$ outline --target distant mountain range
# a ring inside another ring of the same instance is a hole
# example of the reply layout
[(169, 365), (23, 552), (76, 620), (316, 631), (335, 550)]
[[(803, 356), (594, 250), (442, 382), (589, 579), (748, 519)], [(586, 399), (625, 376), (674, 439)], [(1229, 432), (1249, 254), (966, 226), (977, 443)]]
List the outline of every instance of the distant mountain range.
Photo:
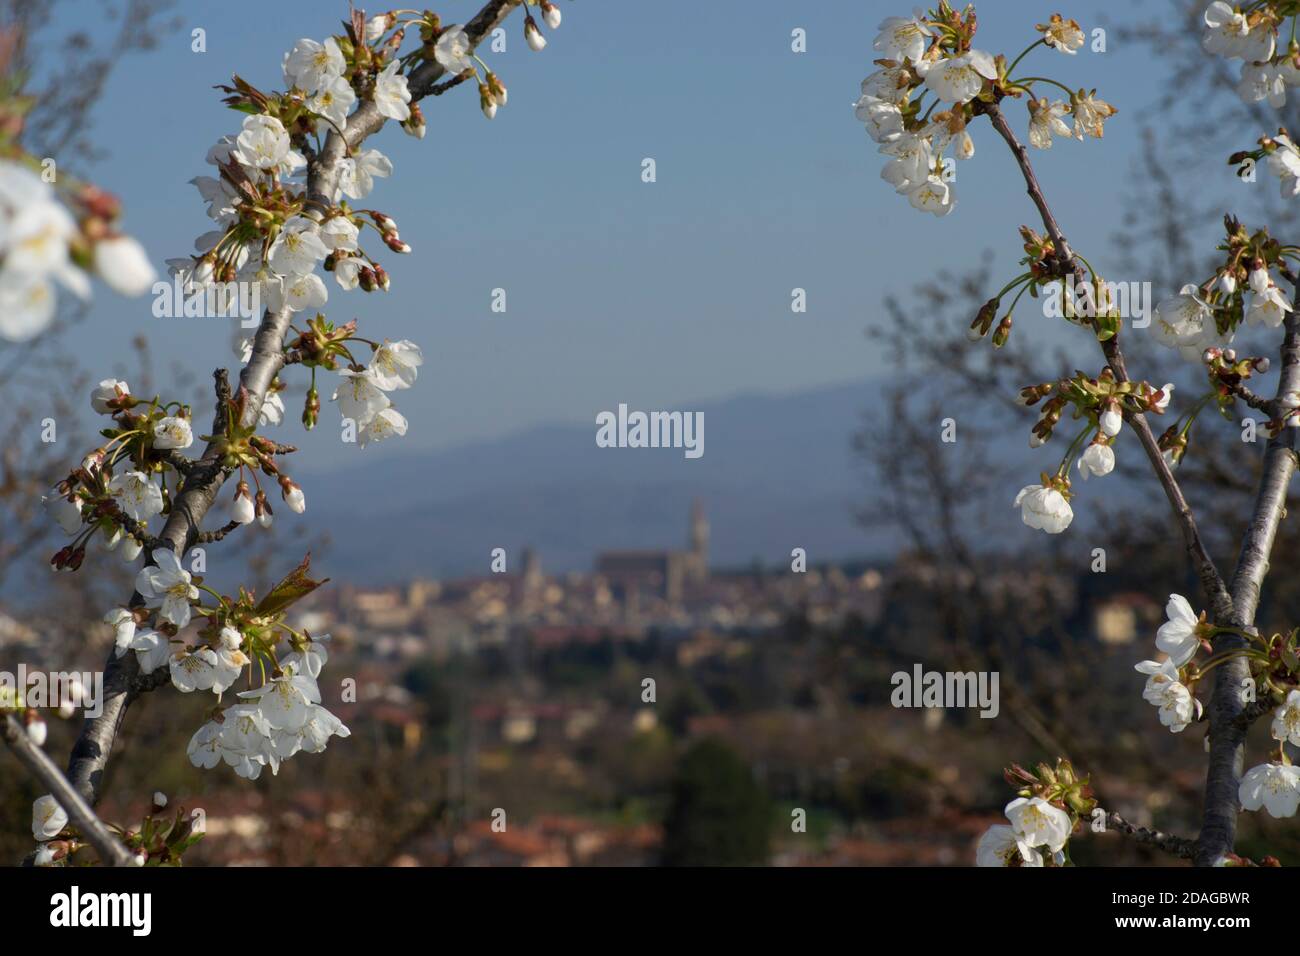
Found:
[[(868, 493), (864, 469), (850, 446), (863, 412), (879, 396), (879, 384), (866, 382), (820, 388), (789, 395), (748, 394), (680, 409), (704, 412), (704, 456), (688, 461), (680, 448), (597, 448), (595, 423), (534, 427), (502, 439), (392, 458), (381, 470), (363, 463), (305, 476), (315, 514), (329, 514), (335, 542), (345, 541), (348, 578), (365, 582), (487, 573), (491, 549), (502, 546), (514, 560), (525, 545), (535, 548), (546, 572), (589, 570), (599, 550), (685, 547), (690, 503), (701, 498), (711, 529), (711, 564), (735, 566), (759, 560), (768, 565), (788, 561), (792, 547), (806, 548), (810, 561), (885, 555), (894, 549), (892, 532), (864, 529), (852, 515)], [(345, 556), (337, 546), (321, 565), (324, 572)], [(354, 504), (358, 493), (374, 503), (358, 516)]]

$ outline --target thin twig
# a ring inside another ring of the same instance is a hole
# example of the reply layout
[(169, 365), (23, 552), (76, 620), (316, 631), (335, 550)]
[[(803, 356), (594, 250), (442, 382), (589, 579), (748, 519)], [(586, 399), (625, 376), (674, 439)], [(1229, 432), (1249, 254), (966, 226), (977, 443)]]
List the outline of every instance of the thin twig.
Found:
[(1196, 854), (1196, 841), (1129, 823), (1116, 812), (1108, 812), (1105, 820), (1109, 828), (1132, 838), (1139, 844), (1156, 848), (1184, 859), (1193, 859)]
[(48, 756), (30, 740), (23, 725), (11, 714), (5, 714), (3, 731), (4, 739), (19, 761), (49, 792), (68, 815), (69, 821), (76, 826), (82, 837), (94, 847), (104, 865), (129, 866), (135, 862), (128, 850), (95, 814), (91, 807)]
[[(1225, 621), (1231, 616), (1232, 600), (1222, 577), (1204, 545), (1193, 513), (1143, 414), (1127, 414), (1128, 418), (1163, 488), (1180, 526), (1188, 553), (1216, 621)], [(1026, 147), (1018, 141), (997, 104), (991, 103), (977, 106), (987, 116), (1013, 154), (1025, 180), (1028, 194), (1038, 210), (1043, 224), (1052, 240), (1058, 265), (1063, 274), (1072, 273), (1080, 284), (1086, 281), (1084, 270), (1061, 230), (1047, 202), (1029, 159)], [(1117, 380), (1122, 383), (1129, 380), (1117, 333), (1101, 344), (1105, 356)]]

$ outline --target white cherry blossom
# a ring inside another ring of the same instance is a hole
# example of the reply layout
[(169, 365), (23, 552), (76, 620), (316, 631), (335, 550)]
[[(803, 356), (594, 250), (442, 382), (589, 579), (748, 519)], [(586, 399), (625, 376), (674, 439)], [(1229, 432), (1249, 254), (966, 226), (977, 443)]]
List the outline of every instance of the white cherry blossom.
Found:
[(151, 607), (160, 607), (160, 617), (180, 628), (188, 624), (191, 616), (190, 602), (198, 599), (199, 591), (191, 582), (191, 574), (182, 567), (176, 554), (168, 548), (162, 547), (153, 551), (151, 556), (155, 564), (141, 569), (136, 578), (135, 588)]
[(408, 421), (395, 409), (390, 407), (381, 410), (371, 417), (360, 429), (358, 433), (358, 446), (362, 448), (372, 442), (377, 442), (394, 435), (400, 437), (405, 435), (408, 429)]
[(1203, 19), (1207, 31), (1202, 38), (1203, 48), (1211, 54), (1230, 58), (1239, 58), (1245, 49), (1243, 41), (1249, 31), (1246, 16), (1222, 0), (1216, 0), (1204, 10)]
[(1300, 690), (1292, 689), (1282, 704), (1275, 712), (1270, 731), (1273, 738), (1296, 745), (1300, 745)]
[(170, 656), (170, 645), (166, 636), (147, 628), (137, 630), (129, 648), (136, 652), (137, 660), (143, 673), (148, 674), (167, 664)]
[(1245, 103), (1251, 104), (1267, 100), (1272, 107), (1276, 109), (1286, 105), (1286, 86), (1282, 75), (1275, 66), (1269, 63), (1248, 63), (1243, 64), (1240, 82), (1237, 87), (1237, 93)]
[(257, 702), (261, 713), (269, 727), (278, 730), (295, 731), (301, 729), (311, 715), (311, 705), (320, 703), (320, 693), (315, 680), (308, 674), (298, 673), (294, 667), (281, 664), (283, 676), (272, 679), (260, 687), (238, 693), (240, 698)]
[(188, 448), (193, 442), (192, 428), (188, 418), (180, 416), (165, 416), (154, 424), (153, 433), (154, 437), (153, 442), (154, 448), (162, 450)]
[(346, 129), (348, 114), (356, 100), (356, 95), (347, 79), (338, 77), (325, 84), (308, 100), (307, 105), (310, 110), (326, 118), (341, 130)]
[(409, 103), (411, 99), (407, 78), (398, 72), (400, 65), (395, 59), (375, 78), (373, 97), (376, 107), (381, 115), (393, 120), (404, 121), (410, 117)]
[(1067, 104), (1059, 100), (1050, 104), (1046, 98), (1029, 101), (1030, 120), (1029, 127), (1029, 140), (1031, 145), (1041, 149), (1051, 149), (1053, 135), (1067, 137), (1072, 135), (1071, 127), (1065, 123), (1063, 117), (1067, 115), (1069, 110)]
[(115, 291), (123, 295), (136, 296), (149, 290), (157, 278), (157, 273), (140, 243), (133, 238), (119, 235), (96, 242), (94, 248), (94, 267), (97, 274)]
[(269, 264), (274, 271), (282, 275), (301, 276), (312, 273), (317, 265), (328, 254), (329, 249), (319, 235), (317, 223), (304, 217), (296, 217), (286, 222), (270, 249)]
[(101, 380), (91, 393), (91, 406), (94, 411), (101, 414), (111, 414), (114, 410), (108, 403), (118, 400), (129, 395), (129, 387), (126, 382), (114, 379)]
[(1072, 827), (1069, 814), (1040, 797), (1020, 797), (1007, 804), (1004, 812), (1020, 840), (1033, 847), (1046, 846), (1053, 852), (1061, 850), (1069, 838)]
[(414, 383), (419, 369), (423, 362), (422, 351), (417, 345), (409, 340), (404, 339), (394, 342), (387, 340), (374, 352), (368, 371), (373, 382), (378, 388), (387, 391), (410, 388)]
[(927, 179), (911, 188), (907, 193), (910, 204), (921, 211), (929, 212), (939, 217), (947, 216), (955, 206), (955, 198), (949, 185), (936, 175), (930, 175)]
[(1274, 329), (1281, 325), (1287, 313), (1293, 310), (1292, 302), (1278, 286), (1271, 283), (1264, 292), (1255, 292), (1252, 296), (1250, 307), (1245, 316), (1246, 322), (1251, 325), (1263, 325)]
[(46, 794), (37, 799), (33, 804), (32, 823), (32, 832), (35, 839), (41, 842), (49, 841), (58, 835), (68, 823), (68, 816), (66, 812), (52, 795)]
[(342, 194), (354, 199), (365, 198), (373, 188), (375, 178), (387, 178), (392, 174), (393, 168), (391, 161), (376, 149), (371, 148), (363, 151), (354, 157), (340, 160), (340, 189)]
[(309, 94), (315, 93), (322, 87), (341, 77), (346, 69), (346, 62), (334, 37), (329, 37), (322, 43), (306, 38), (300, 39), (285, 57), (283, 65), (286, 82)]
[(881, 54), (882, 58), (900, 61), (908, 58), (914, 63), (919, 62), (933, 33), (918, 14), (911, 17), (889, 17), (882, 21), (879, 27), (879, 33), (873, 44), (873, 48)]
[(277, 118), (261, 114), (247, 116), (243, 122), (241, 131), (236, 140), (236, 148), (232, 153), (239, 163), (259, 170), (274, 170), (287, 159), (291, 145), (289, 135)]
[(108, 484), (108, 490), (117, 500), (119, 505), (126, 514), (137, 521), (146, 522), (152, 517), (162, 512), (164, 505), (161, 487), (154, 479), (140, 471), (128, 471), (114, 477)]
[(1077, 466), (1085, 481), (1090, 475), (1097, 476), (1104, 476), (1109, 474), (1113, 471), (1115, 464), (1115, 457), (1113, 449), (1109, 444), (1092, 443), (1078, 459)]
[(342, 417), (354, 420), (362, 428), (380, 411), (389, 407), (390, 401), (376, 383), (374, 375), (369, 369), (361, 372), (344, 369), (339, 372), (344, 379), (337, 387), (331, 398), (337, 403)]
[(1293, 766), (1275, 763), (1268, 763), (1254, 767), (1245, 773), (1241, 780), (1238, 795), (1243, 810), (1257, 811), (1263, 807), (1274, 818), (1286, 818), (1294, 816), (1300, 803), (1300, 770)]
[(1022, 840), (1013, 827), (1002, 824), (994, 824), (981, 836), (976, 848), (976, 865), (982, 867), (1041, 867), (1043, 863), (1041, 853)]
[(1073, 513), (1068, 501), (1057, 489), (1037, 484), (1023, 487), (1014, 500), (1013, 505), (1022, 508), (1022, 520), (1029, 527), (1042, 530), (1050, 534), (1062, 533), (1072, 521)]
[(130, 610), (121, 607), (117, 607), (110, 610), (102, 620), (114, 629), (115, 657), (120, 658), (130, 649), (136, 634), (136, 619)]
[(1170, 594), (1166, 609), (1167, 621), (1157, 630), (1156, 647), (1169, 656), (1175, 666), (1180, 667), (1187, 663), (1196, 653), (1200, 646), (1200, 620), (1184, 596), (1177, 594)]
[(958, 104), (967, 102), (979, 94), (985, 80), (997, 78), (997, 69), (993, 57), (985, 51), (972, 50), (960, 56), (943, 59), (933, 65), (926, 74), (924, 83), (940, 100)]
[(81, 505), (80, 499), (70, 499), (56, 490), (51, 494), (42, 498), (43, 507), (47, 514), (56, 521), (66, 533), (71, 534), (80, 529), (82, 524)]
[(453, 76), (474, 67), (472, 56), (472, 45), (462, 26), (456, 25), (448, 28), (439, 37), (434, 46), (434, 58), (447, 74)]

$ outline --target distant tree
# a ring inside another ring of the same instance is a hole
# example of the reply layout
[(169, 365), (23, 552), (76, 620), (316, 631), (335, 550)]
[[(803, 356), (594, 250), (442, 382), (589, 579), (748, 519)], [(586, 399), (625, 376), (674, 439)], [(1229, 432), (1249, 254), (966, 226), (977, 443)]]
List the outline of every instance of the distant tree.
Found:
[(767, 861), (769, 846), (769, 806), (767, 796), (754, 780), (749, 768), (738, 754), (722, 741), (710, 737), (693, 744), (680, 758), (671, 785), (670, 803), (665, 820), (663, 863), (670, 866), (727, 866), (760, 865)]

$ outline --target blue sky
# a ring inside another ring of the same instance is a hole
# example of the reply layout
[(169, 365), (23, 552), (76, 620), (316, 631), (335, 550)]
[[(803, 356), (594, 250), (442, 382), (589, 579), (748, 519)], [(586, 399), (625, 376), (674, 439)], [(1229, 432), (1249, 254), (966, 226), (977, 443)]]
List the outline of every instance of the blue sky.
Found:
[[(943, 221), (914, 211), (878, 178), (882, 159), (851, 113), (879, 20), (908, 6), (870, 2), (579, 2), (563, 2), (564, 23), (541, 54), (526, 49), (518, 12), (511, 17), (507, 52), (483, 54), (510, 87), (510, 105), (488, 123), (469, 86), (425, 103), (430, 132), (422, 143), (389, 128), (369, 142), (393, 158), (395, 173), (371, 194), (370, 203), (395, 215), (413, 254), (387, 257), (394, 289), (386, 295), (341, 292), (331, 281), (330, 317), (362, 319), (362, 335), (415, 339), (427, 360), (416, 388), (396, 397), (412, 425), (404, 450), (493, 437), (542, 421), (586, 421), (623, 401), (635, 408), (691, 408), (692, 402), (753, 390), (782, 392), (866, 377), (881, 369), (863, 330), (888, 292), (904, 296), (925, 270), (943, 262), (962, 268), (996, 245), (1000, 273), (1012, 274), (1018, 225), (1033, 213), (1011, 159), (986, 123), (975, 127), (976, 158), (958, 167), (958, 208)], [(344, 3), (228, 0), (179, 5), (185, 28), (118, 68), (98, 112), (99, 139), (110, 156), (92, 169), (95, 179), (124, 198), (127, 226), (157, 261), (185, 253), (210, 224), (189, 178), (210, 172), (202, 160), (210, 144), (239, 125), (212, 87), (237, 72), (258, 86), (279, 86), (281, 55), (302, 35), (319, 39), (337, 29)], [(1138, 118), (1161, 78), (1143, 49), (1124, 49), (1111, 30), (1108, 53), (1068, 57), (1040, 48), (1026, 65), (1071, 85), (1093, 86), (1120, 109), (1102, 141), (1064, 142), (1035, 158), (1043, 182), (1076, 248), (1101, 250), (1115, 230), (1140, 144)], [(80, 339), (88, 355), (126, 356), (130, 334), (147, 333), (165, 366), (175, 361), (204, 381), (216, 363), (232, 364), (230, 327), (217, 320), (155, 320), (146, 300), (124, 301), (103, 290)], [(1056, 4), (983, 3), (978, 46), (993, 52), (1019, 53)], [(326, 410), (323, 428), (303, 442), (314, 464), (350, 459), (358, 450), (337, 441), (336, 413)], [(1066, 12), (1091, 29), (1114, 4), (1072, 3)], [(465, 21), (478, 4), (455, 0), (438, 9), (447, 21)], [(645, 156), (656, 160), (658, 182), (645, 185), (639, 176)], [(793, 287), (807, 289), (807, 314), (789, 310)], [(191, 28), (206, 29), (207, 53), (190, 52)], [(508, 313), (489, 311), (495, 287), (507, 289)], [(791, 52), (791, 30), (807, 31), (807, 53)], [(364, 450), (376, 459), (399, 452), (396, 441)], [(1008, 104), (1014, 126), (1024, 131), (1024, 108)]]

